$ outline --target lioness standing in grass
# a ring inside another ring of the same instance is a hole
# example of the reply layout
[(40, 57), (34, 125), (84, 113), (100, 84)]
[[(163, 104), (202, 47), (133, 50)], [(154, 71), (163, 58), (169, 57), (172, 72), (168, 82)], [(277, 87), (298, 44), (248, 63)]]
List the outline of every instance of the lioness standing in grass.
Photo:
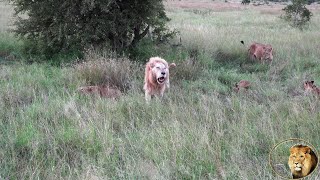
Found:
[[(273, 49), (271, 45), (269, 44), (263, 44), (254, 42), (254, 43), (251, 44), (248, 50), (249, 58), (252, 60), (257, 60), (261, 62), (259, 63), (262, 63), (266, 61), (271, 62), (273, 59)], [(244, 44), (244, 41), (241, 41), (242, 44)]]

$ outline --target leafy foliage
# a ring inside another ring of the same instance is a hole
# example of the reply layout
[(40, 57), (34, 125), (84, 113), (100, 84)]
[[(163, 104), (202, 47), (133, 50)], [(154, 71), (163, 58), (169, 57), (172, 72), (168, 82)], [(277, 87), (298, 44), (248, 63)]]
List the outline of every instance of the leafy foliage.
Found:
[(312, 14), (306, 7), (306, 3), (308, 3), (304, 0), (293, 0), (292, 3), (292, 4), (286, 6), (283, 10), (284, 12), (285, 10), (285, 14), (280, 17), (289, 22), (290, 22), (293, 27), (297, 27), (301, 29), (309, 22), (312, 15)]
[(135, 63), (130, 61), (126, 58), (113, 58), (108, 55), (103, 54), (96, 50), (88, 49), (85, 54), (83, 63), (76, 63), (74, 67), (75, 67), (75, 77), (81, 81), (84, 81), (85, 85), (107, 85), (113, 87), (115, 87), (121, 91), (125, 92), (131, 88), (135, 82), (136, 78), (132, 75), (142, 71)]
[(241, 3), (242, 4), (246, 5), (249, 4), (250, 4), (250, 0), (242, 0)]
[(78, 51), (82, 52), (83, 49), (89, 46), (93, 46), (98, 47), (106, 45), (115, 51), (123, 51), (127, 49), (134, 48), (136, 44), (148, 34), (152, 36), (154, 40), (162, 40), (167, 37), (170, 37), (173, 33), (165, 25), (169, 20), (164, 11), (164, 6), (161, 0), (136, 0), (132, 1), (112, 0), (57, 0), (53, 1), (31, 0), (9, 0), (15, 7), (15, 14), (19, 17), (16, 23), (17, 27), (15, 30), (16, 33), (27, 40), (29, 53), (51, 55), (62, 52)]

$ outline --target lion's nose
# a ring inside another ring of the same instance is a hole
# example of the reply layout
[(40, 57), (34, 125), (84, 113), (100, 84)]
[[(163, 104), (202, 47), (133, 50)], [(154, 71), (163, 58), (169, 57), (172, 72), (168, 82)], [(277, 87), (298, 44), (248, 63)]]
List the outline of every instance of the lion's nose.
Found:
[(296, 165), (298, 165), (297, 161), (295, 164)]
[(165, 75), (165, 72), (161, 72), (162, 75)]

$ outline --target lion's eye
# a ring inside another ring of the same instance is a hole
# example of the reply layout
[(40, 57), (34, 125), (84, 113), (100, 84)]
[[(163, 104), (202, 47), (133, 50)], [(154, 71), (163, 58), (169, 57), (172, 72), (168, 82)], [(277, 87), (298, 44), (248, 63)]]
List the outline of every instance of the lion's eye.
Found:
[(300, 157), (303, 158), (302, 154)]
[(158, 69), (160, 69), (160, 67), (155, 67)]
[(296, 158), (296, 156), (293, 156), (293, 158)]

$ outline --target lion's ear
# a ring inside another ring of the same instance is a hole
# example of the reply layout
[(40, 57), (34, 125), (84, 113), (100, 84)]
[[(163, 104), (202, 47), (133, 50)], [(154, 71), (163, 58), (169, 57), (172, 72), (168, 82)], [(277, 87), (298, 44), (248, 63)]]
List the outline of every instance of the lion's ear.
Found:
[(311, 152), (311, 148), (310, 147), (306, 147), (306, 154), (310, 154)]
[(176, 67), (176, 64), (175, 63), (171, 63), (169, 66), (169, 68)]
[(294, 153), (293, 152), (293, 148), (291, 146), (290, 150), (290, 154)]
[(150, 70), (156, 65), (152, 62), (149, 62), (147, 66), (148, 68), (148, 70)]

